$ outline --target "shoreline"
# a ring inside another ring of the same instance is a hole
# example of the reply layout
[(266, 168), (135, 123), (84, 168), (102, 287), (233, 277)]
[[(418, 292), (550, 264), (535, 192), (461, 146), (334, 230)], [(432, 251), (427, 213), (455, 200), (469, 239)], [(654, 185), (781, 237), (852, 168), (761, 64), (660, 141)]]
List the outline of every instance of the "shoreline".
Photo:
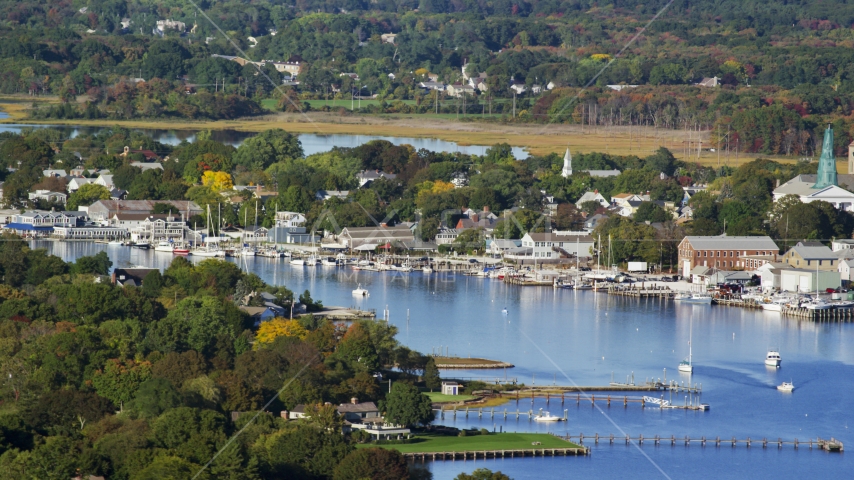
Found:
[[(20, 124), (96, 127), (106, 128), (117, 126), (129, 128), (175, 130), (233, 130), (243, 132), (259, 132), (274, 128), (281, 128), (292, 133), (327, 135), (352, 135), (427, 138), (453, 142), (460, 146), (489, 146), (501, 143), (524, 149), (529, 155), (563, 154), (568, 145), (573, 153), (601, 152), (606, 154), (648, 156), (660, 147), (668, 148), (680, 160), (714, 166), (721, 164), (737, 166), (761, 157), (783, 162), (794, 162), (798, 159), (742, 153), (736, 161), (732, 153), (729, 162), (714, 152), (702, 151), (699, 157), (694, 153), (686, 155), (687, 136), (680, 130), (665, 130), (642, 126), (588, 126), (573, 124), (544, 124), (491, 122), (479, 121), (475, 115), (469, 116), (470, 121), (437, 118), (427, 115), (403, 114), (369, 115), (354, 114), (342, 115), (324, 112), (294, 113), (275, 113), (233, 120), (200, 121), (179, 119), (146, 119), (138, 120), (32, 119), (27, 116), (27, 100), (16, 97), (0, 97), (0, 109), (9, 114), (9, 118), (0, 119), (0, 125)], [(710, 132), (701, 132), (704, 144), (708, 145)], [(696, 151), (696, 138), (691, 143), (692, 153)]]
[(462, 369), (469, 369), (473, 370), (488, 369), (513, 368), (515, 365), (505, 362), (482, 358), (469, 358), (438, 356), (434, 356), (433, 358), (437, 368), (441, 370)]

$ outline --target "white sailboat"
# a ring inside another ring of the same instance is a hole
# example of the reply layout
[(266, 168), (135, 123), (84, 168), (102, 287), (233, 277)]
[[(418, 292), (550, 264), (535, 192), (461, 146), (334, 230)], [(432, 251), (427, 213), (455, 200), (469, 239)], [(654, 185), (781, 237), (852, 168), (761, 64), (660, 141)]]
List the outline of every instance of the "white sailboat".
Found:
[(218, 239), (212, 241), (210, 235), (213, 225), (211, 218), (210, 205), (207, 206), (207, 220), (208, 236), (205, 240), (205, 247), (198, 247), (191, 251), (191, 255), (203, 257), (225, 257), (225, 251), (219, 247)]
[(689, 373), (693, 373), (692, 354), (692, 338), (693, 318), (692, 314), (689, 330), (689, 357), (685, 360), (679, 363), (678, 369), (680, 372)]

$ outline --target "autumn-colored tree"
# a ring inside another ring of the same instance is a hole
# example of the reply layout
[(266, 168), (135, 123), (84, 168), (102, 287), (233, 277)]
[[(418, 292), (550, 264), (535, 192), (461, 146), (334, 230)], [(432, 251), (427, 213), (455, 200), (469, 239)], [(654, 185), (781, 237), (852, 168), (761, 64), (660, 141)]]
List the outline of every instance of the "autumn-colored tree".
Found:
[(302, 326), (298, 320), (290, 320), (282, 318), (276, 318), (262, 323), (259, 328), (256, 338), (256, 350), (259, 345), (272, 343), (277, 338), (282, 336), (295, 337), (301, 340), (306, 338), (307, 330)]
[(225, 190), (229, 190), (233, 188), (232, 178), (231, 175), (225, 172), (207, 170), (202, 175), (202, 184), (208, 187), (215, 192), (219, 192)]
[(110, 359), (106, 363), (103, 369), (96, 371), (92, 381), (97, 393), (123, 408), (123, 403), (132, 400), (140, 385), (151, 377), (151, 362), (130, 360)]

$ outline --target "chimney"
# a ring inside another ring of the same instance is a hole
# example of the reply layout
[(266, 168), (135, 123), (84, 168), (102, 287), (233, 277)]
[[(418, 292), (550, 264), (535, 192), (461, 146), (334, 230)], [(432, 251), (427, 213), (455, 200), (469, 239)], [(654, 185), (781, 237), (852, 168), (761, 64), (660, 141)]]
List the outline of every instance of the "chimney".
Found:
[(359, 403), (357, 398), (356, 397), (352, 397), (350, 400), (350, 403), (355, 405)]

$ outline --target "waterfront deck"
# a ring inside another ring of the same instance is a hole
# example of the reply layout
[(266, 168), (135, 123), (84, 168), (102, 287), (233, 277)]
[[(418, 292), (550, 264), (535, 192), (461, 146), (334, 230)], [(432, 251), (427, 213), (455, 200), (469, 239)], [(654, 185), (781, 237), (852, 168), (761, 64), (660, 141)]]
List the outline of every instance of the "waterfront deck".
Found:
[(750, 448), (754, 446), (782, 448), (786, 445), (792, 445), (796, 450), (803, 446), (811, 450), (815, 448), (831, 452), (844, 452), (844, 444), (834, 438), (828, 440), (819, 438), (815, 440), (810, 439), (803, 441), (796, 438), (790, 441), (781, 438), (773, 439), (765, 437), (761, 439), (748, 437), (744, 439), (730, 438), (722, 438), (718, 436), (714, 438), (703, 436), (699, 438), (668, 436), (646, 436), (640, 435), (633, 437), (629, 435), (623, 436), (616, 436), (612, 434), (607, 436), (597, 434), (591, 435), (582, 434), (575, 435), (558, 436), (568, 441), (574, 441), (581, 445), (586, 441), (592, 442), (596, 445), (607, 442), (608, 445), (634, 443), (638, 445), (651, 444), (656, 446), (668, 444), (672, 446), (679, 444), (686, 446), (695, 445), (704, 447), (708, 444), (715, 447), (728, 446), (734, 447), (739, 446)]

